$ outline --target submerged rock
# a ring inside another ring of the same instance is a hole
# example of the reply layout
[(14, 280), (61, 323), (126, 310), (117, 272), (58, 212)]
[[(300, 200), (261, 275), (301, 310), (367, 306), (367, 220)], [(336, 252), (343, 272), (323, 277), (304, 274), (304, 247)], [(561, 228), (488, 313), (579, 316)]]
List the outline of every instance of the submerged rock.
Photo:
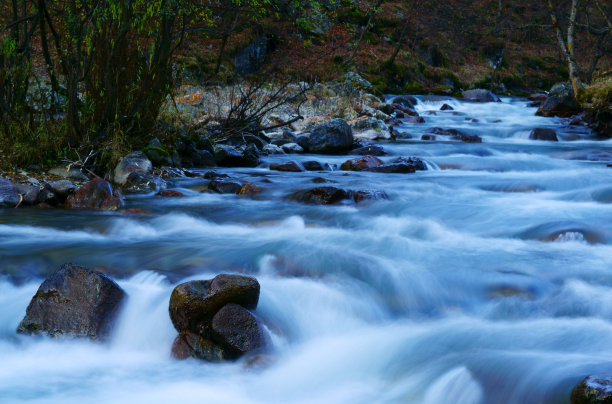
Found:
[(112, 189), (111, 184), (100, 178), (96, 178), (80, 186), (74, 193), (69, 196), (66, 202), (66, 207), (74, 209), (85, 209), (108, 210), (117, 210), (124, 204), (120, 194)]
[(308, 138), (308, 151), (315, 153), (333, 153), (351, 150), (353, 143), (353, 138), (352, 129), (344, 119), (337, 118), (316, 127)]
[(270, 164), (270, 170), (285, 172), (301, 172), (305, 170), (300, 164), (294, 161), (288, 161), (290, 162), (278, 163), (274, 163)]
[(577, 386), (574, 389), (571, 394), (570, 400), (571, 404), (612, 404), (612, 377), (606, 376), (602, 377), (588, 376)]
[(383, 161), (373, 156), (367, 155), (365, 156), (349, 160), (345, 162), (341, 165), (341, 170), (348, 171), (361, 171), (366, 170), (383, 165)]
[(213, 180), (209, 183), (208, 188), (213, 191), (222, 194), (235, 194), (241, 189), (242, 185), (241, 183), (235, 181), (225, 180)]
[(534, 128), (531, 132), (529, 138), (533, 140), (557, 141), (558, 141), (558, 139), (556, 133), (553, 129), (547, 128)]
[(382, 146), (376, 145), (368, 145), (354, 149), (350, 152), (350, 154), (361, 155), (382, 156), (387, 154), (386, 153), (383, 148)]
[(288, 199), (301, 203), (323, 205), (336, 204), (345, 201), (354, 202), (358, 203), (367, 200), (375, 200), (388, 199), (388, 195), (384, 191), (374, 190), (346, 190), (331, 186), (323, 186), (305, 190), (297, 191), (289, 196)]
[(223, 347), (196, 333), (186, 331), (180, 333), (175, 339), (171, 349), (171, 353), (174, 358), (182, 360), (190, 358), (205, 360), (211, 362), (220, 362), (229, 359), (229, 356)]
[(26, 315), (18, 327), (17, 332), (25, 334), (45, 334), (55, 337), (61, 336), (88, 337), (92, 339), (103, 339), (108, 336), (121, 304), (125, 296), (124, 291), (112, 280), (102, 273), (69, 263), (62, 266), (52, 275), (44, 281), (32, 299), (26, 311)]
[(302, 163), (302, 165), (307, 171), (329, 171), (332, 169), (331, 168), (328, 163), (323, 164), (317, 161), (306, 161)]

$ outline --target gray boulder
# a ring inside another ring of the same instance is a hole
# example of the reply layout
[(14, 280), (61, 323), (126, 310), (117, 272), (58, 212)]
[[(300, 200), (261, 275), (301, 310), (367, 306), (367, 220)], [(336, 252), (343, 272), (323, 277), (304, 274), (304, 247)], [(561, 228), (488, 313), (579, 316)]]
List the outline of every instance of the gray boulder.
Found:
[(237, 357), (252, 351), (265, 347), (265, 336), (256, 318), (246, 309), (239, 305), (231, 303), (220, 309), (213, 317), (211, 327), (214, 338), (221, 343), (222, 346), (227, 347), (229, 352), (234, 354)]
[(141, 151), (136, 151), (122, 158), (121, 160), (114, 170), (114, 182), (121, 185), (125, 184), (129, 175), (133, 172), (138, 172), (144, 174), (151, 174), (153, 166), (151, 162), (145, 154)]
[(308, 151), (315, 153), (334, 153), (346, 151), (351, 149), (353, 144), (353, 138), (352, 129), (344, 119), (337, 118), (316, 127), (313, 131), (308, 139)]
[(21, 200), (20, 194), (17, 189), (15, 185), (10, 181), (4, 178), (0, 178), (0, 208), (13, 208), (17, 206)]
[(87, 337), (93, 339), (103, 339), (108, 337), (125, 295), (124, 291), (112, 280), (102, 273), (69, 263), (62, 266), (52, 275), (43, 282), (29, 304), (24, 318), (17, 329), (17, 333), (28, 334), (44, 334), (54, 337), (62, 336), (81, 337)]

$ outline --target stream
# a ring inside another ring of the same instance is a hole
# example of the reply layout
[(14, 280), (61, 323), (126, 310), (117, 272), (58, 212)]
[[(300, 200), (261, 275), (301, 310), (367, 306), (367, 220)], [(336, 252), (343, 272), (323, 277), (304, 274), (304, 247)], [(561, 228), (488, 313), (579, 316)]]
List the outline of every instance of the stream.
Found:
[[(175, 179), (173, 186), (187, 196), (179, 199), (137, 194), (126, 198), (127, 209), (147, 209), (151, 214), (29, 209), (0, 209), (0, 403), (420, 403), (428, 404), (569, 403), (570, 390), (588, 374), (612, 375), (612, 167), (612, 140), (599, 140), (584, 126), (568, 126), (568, 119), (538, 117), (525, 99), (503, 98), (501, 103), (468, 103), (455, 100), (420, 101), (416, 109), (427, 121), (423, 124), (405, 123), (397, 129), (405, 135), (395, 143), (381, 144), (390, 155), (380, 158), (386, 161), (402, 156), (418, 156), (429, 168), (409, 175), (368, 172), (276, 172), (264, 167), (215, 170), (262, 187), (264, 192), (253, 197), (198, 192), (208, 182), (200, 177)], [(185, 280), (207, 279), (226, 272), (254, 275), (262, 285), (258, 309), (273, 347), (264, 366), (249, 366), (244, 360), (223, 364), (172, 360), (169, 351), (176, 334), (167, 312), (172, 288)], [(108, 344), (17, 335), (15, 331), (41, 281), (66, 261), (109, 273), (130, 296)], [(329, 206), (305, 205), (285, 199), (291, 192), (316, 186), (312, 181), (317, 176), (340, 188), (384, 190), (390, 199)], [(430, 127), (455, 128), (482, 137), (482, 143), (419, 140)], [(265, 157), (264, 163), (314, 160), (340, 166), (350, 156), (278, 155)], [(529, 133), (533, 127), (555, 128), (560, 142), (529, 140)], [(455, 110), (439, 111), (445, 102)]]

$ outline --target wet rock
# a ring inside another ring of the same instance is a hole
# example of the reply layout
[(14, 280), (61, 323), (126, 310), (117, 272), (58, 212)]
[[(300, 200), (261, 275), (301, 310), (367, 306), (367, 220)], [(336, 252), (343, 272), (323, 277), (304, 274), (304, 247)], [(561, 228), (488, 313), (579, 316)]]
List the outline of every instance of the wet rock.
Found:
[(49, 173), (57, 176), (74, 180), (81, 181), (88, 181), (89, 177), (82, 172), (79, 168), (73, 168), (75, 167), (69, 169), (65, 167), (57, 167), (50, 170), (49, 169)]
[(123, 192), (128, 193), (146, 193), (158, 190), (165, 184), (164, 180), (157, 176), (148, 174), (144, 174), (140, 172), (133, 172), (128, 175), (126, 182), (121, 188)]
[(55, 180), (57, 181), (52, 181), (45, 184), (45, 187), (49, 187), (49, 188), (60, 200), (64, 200), (78, 188), (69, 180)]
[(558, 141), (558, 139), (556, 133), (553, 129), (547, 128), (534, 128), (531, 132), (529, 138), (533, 140), (557, 141)]
[(396, 111), (396, 117), (401, 117), (397, 115), (398, 113), (399, 112), (405, 115), (412, 116), (418, 116), (419, 114), (413, 108), (404, 106), (404, 105), (397, 104), (393, 103), (395, 104), (391, 104), (394, 108)]
[(68, 208), (77, 209), (113, 210), (117, 210), (124, 204), (121, 196), (118, 192), (113, 190), (110, 183), (100, 178), (96, 178), (80, 186), (75, 192), (68, 197), (66, 204)]
[(396, 111), (395, 110), (392, 105), (384, 103), (381, 103), (377, 105), (376, 108), (377, 109), (385, 114), (390, 115), (394, 113)]
[[(22, 196), (23, 200), (22, 203), (29, 205), (34, 205), (38, 200), (40, 191), (40, 187), (38, 186), (27, 184), (15, 184), (18, 193)], [(0, 181), (1, 183), (1, 178)], [(1, 189), (1, 184), (0, 187)], [(0, 193), (1, 195), (1, 190)]]
[(531, 94), (528, 96), (528, 100), (533, 101), (545, 102), (548, 97), (546, 94), (540, 93), (533, 93), (535, 94)]
[(308, 171), (330, 171), (331, 169), (328, 163), (323, 164), (317, 161), (307, 161), (302, 163), (302, 166)]
[(147, 157), (152, 163), (155, 166), (172, 165), (172, 159), (170, 153), (163, 147), (161, 143), (158, 139), (153, 139), (146, 148), (143, 149), (143, 150)]
[(298, 163), (294, 161), (288, 161), (290, 162), (278, 163), (274, 163), (270, 164), (270, 170), (285, 172), (300, 172), (305, 171), (303, 167)]
[(21, 202), (22, 198), (15, 185), (10, 181), (4, 178), (0, 177), (0, 208), (13, 208), (17, 206)]
[(456, 135), (451, 137), (451, 139), (456, 140), (467, 143), (480, 143), (482, 142), (482, 138), (481, 138), (477, 135), (459, 134), (461, 135)]
[(490, 91), (485, 89), (475, 89), (473, 90), (466, 90), (462, 92), (462, 95), (465, 100), (475, 102), (498, 102), (501, 100), (497, 96)]
[(263, 348), (265, 344), (265, 336), (255, 317), (245, 308), (236, 304), (231, 303), (222, 307), (214, 316), (212, 320), (212, 332), (214, 337), (221, 345), (226, 347), (238, 357), (248, 352)]
[(464, 133), (456, 129), (445, 129), (438, 127), (435, 127), (425, 130), (426, 134), (427, 133), (438, 135), (447, 136), (459, 136), (463, 134), (465, 134)]
[(229, 175), (225, 174), (220, 174), (215, 171), (208, 171), (204, 174), (204, 178), (207, 179), (214, 179), (225, 178), (229, 178)]
[(293, 142), (288, 143), (284, 144), (281, 147), (282, 151), (288, 154), (299, 154), (304, 153), (304, 148), (298, 144)]
[(383, 165), (384, 163), (379, 159), (373, 156), (366, 155), (366, 156), (361, 157), (349, 160), (343, 163), (340, 168), (345, 171), (361, 171), (366, 170)]
[(391, 135), (388, 127), (384, 121), (373, 117), (366, 116), (362, 116), (349, 122), (350, 125), (353, 130), (353, 136), (359, 140), (390, 139)]
[(222, 194), (234, 194), (238, 192), (242, 186), (242, 184), (238, 182), (227, 180), (213, 180), (208, 184), (209, 189), (215, 192)]
[(608, 404), (612, 403), (612, 377), (606, 376), (599, 377), (597, 376), (588, 376), (577, 386), (574, 389), (571, 394), (570, 400), (571, 404)]
[(353, 143), (353, 138), (352, 129), (345, 120), (337, 118), (316, 127), (308, 138), (307, 145), (308, 145), (307, 150), (314, 153), (333, 153), (351, 150)]
[(113, 180), (117, 184), (124, 185), (126, 182), (128, 177), (132, 172), (136, 172), (144, 174), (150, 174), (152, 171), (152, 163), (142, 151), (136, 151), (122, 158), (118, 165), (115, 167)]
[(113, 322), (117, 315), (125, 295), (122, 289), (112, 280), (102, 273), (69, 263), (62, 266), (52, 275), (44, 281), (32, 299), (26, 311), (26, 315), (18, 327), (17, 332), (25, 334), (45, 334), (55, 337), (61, 336), (86, 337), (93, 339), (104, 339), (109, 335)]
[(400, 106), (404, 108), (408, 108), (412, 109), (418, 102), (416, 98), (412, 96), (408, 95), (402, 95), (397, 97), (393, 98), (392, 103)]
[(258, 303), (260, 288), (259, 282), (254, 278), (246, 276), (221, 274), (210, 280), (202, 280), (186, 282), (175, 287), (170, 298), (169, 309), (170, 317), (174, 326), (179, 333), (185, 331), (198, 332), (202, 324), (207, 325), (218, 311), (224, 306), (231, 303), (237, 304), (248, 309), (255, 309)]
[(444, 103), (440, 109), (442, 111), (450, 110), (451, 111), (455, 109), (451, 106), (445, 103), (445, 105)]
[(334, 181), (331, 181), (322, 177), (316, 177), (311, 180), (314, 183), (329, 183)]
[(191, 358), (204, 360), (210, 362), (220, 362), (229, 359), (229, 356), (224, 348), (201, 335), (187, 331), (182, 331), (176, 338), (173, 343), (171, 353), (174, 358), (181, 360)]
[(422, 160), (414, 157), (407, 158), (403, 157), (393, 160), (391, 163), (372, 168), (368, 170), (373, 172), (392, 173), (413, 173), (420, 170), (421, 171), (427, 170), (427, 168)]
[(325, 205), (338, 203), (343, 200), (350, 199), (351, 195), (345, 190), (339, 188), (328, 186), (324, 186), (305, 190), (297, 191), (289, 196), (288, 199), (299, 202), (309, 204)]
[(377, 190), (358, 190), (352, 192), (352, 196), (354, 201), (358, 203), (369, 200), (388, 200), (389, 198), (386, 192)]
[(215, 152), (215, 160), (217, 165), (227, 167), (256, 167), (259, 163), (259, 153), (254, 145), (249, 145), (243, 150), (230, 146), (219, 146)]
[(193, 167), (212, 167), (216, 166), (216, 161), (214, 156), (209, 151), (205, 150), (199, 150), (193, 157)]
[(552, 87), (549, 93), (549, 97), (545, 100), (536, 113), (538, 115), (548, 117), (552, 116), (565, 117), (569, 117), (576, 114), (581, 111), (581, 107), (575, 102), (572, 89), (569, 84), (559, 83)]
[(528, 107), (537, 107), (539, 108), (542, 104), (542, 102), (540, 101), (534, 101), (527, 104)]
[(368, 145), (354, 149), (349, 153), (351, 154), (362, 155), (381, 156), (386, 155), (386, 153), (383, 148), (382, 146), (376, 145)]
[(421, 140), (428, 141), (434, 141), (436, 140), (436, 136), (431, 134), (425, 134), (421, 136)]
[(425, 119), (423, 117), (419, 116), (417, 117), (413, 117), (407, 120), (408, 123), (425, 123)]
[(267, 144), (262, 150), (263, 152), (271, 155), (280, 154), (285, 154), (285, 153), (282, 148), (278, 146), (275, 144)]
[(176, 190), (172, 190), (166, 189), (167, 190), (162, 190), (158, 192), (155, 194), (156, 196), (169, 197), (185, 197), (185, 195), (181, 192)]
[(243, 195), (243, 196), (259, 194), (259, 193), (263, 192), (263, 189), (254, 184), (245, 184), (235, 193), (238, 195)]

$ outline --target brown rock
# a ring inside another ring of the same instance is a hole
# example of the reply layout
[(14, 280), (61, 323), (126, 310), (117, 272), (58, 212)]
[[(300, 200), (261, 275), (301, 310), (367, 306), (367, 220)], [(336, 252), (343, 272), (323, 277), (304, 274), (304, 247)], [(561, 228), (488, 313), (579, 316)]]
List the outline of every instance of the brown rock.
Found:
[(229, 358), (229, 356), (224, 348), (218, 345), (206, 338), (197, 334), (188, 331), (186, 332), (181, 332), (174, 341), (172, 346), (171, 353), (174, 358), (181, 360), (192, 358), (204, 360), (211, 362), (220, 362)]
[(115, 210), (119, 209), (123, 205), (123, 201), (119, 193), (113, 190), (110, 183), (100, 178), (96, 178), (80, 186), (76, 191), (68, 197), (66, 204), (68, 208), (77, 209)]
[(376, 157), (369, 155), (361, 157), (349, 160), (348, 160), (341, 165), (341, 170), (348, 171), (360, 171), (369, 169), (385, 164), (381, 160)]
[(212, 331), (215, 338), (220, 343), (228, 348), (228, 350), (238, 356), (264, 347), (265, 343), (265, 336), (255, 317), (246, 309), (236, 304), (228, 304), (219, 310), (214, 316), (212, 320)]
[(263, 192), (263, 189), (258, 186), (254, 184), (245, 184), (237, 191), (237, 195), (244, 195), (242, 196), (250, 195), (254, 195)]
[(185, 196), (182, 192), (174, 190), (170, 190), (166, 189), (167, 190), (161, 190), (154, 195), (165, 197), (183, 197)]
[(301, 165), (294, 161), (288, 161), (290, 162), (280, 163), (274, 163), (270, 164), (270, 170), (280, 171), (285, 172), (300, 172), (305, 171), (303, 167)]

